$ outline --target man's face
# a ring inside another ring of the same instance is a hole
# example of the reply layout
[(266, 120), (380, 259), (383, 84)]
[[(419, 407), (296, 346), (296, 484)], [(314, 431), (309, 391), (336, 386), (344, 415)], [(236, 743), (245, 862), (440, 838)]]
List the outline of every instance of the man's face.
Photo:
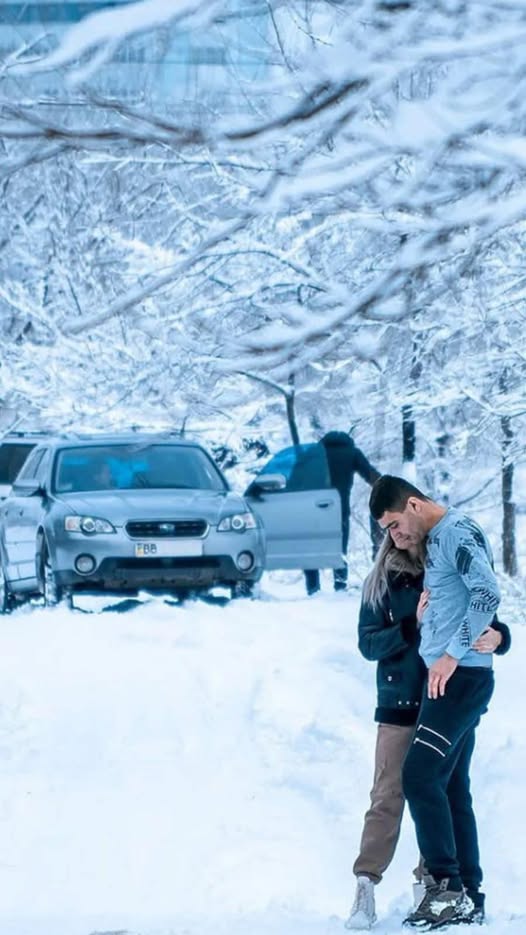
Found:
[(415, 498), (410, 498), (403, 512), (385, 511), (378, 523), (383, 529), (388, 531), (396, 548), (407, 550), (417, 546), (425, 539), (426, 532), (421, 512), (421, 502)]

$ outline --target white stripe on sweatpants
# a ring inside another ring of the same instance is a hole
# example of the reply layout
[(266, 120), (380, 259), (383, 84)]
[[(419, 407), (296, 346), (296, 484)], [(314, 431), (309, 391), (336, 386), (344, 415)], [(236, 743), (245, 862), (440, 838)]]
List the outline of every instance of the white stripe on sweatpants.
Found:
[(450, 741), (447, 738), (436, 731), (422, 724), (420, 724), (417, 729), (417, 732), (422, 729), (424, 729), (433, 734), (441, 739), (450, 746), (452, 745)]
[(442, 756), (445, 757), (446, 754), (442, 752), (439, 748), (425, 741), (424, 741), (417, 737), (416, 739), (415, 737), (414, 743), (420, 743), (427, 746), (431, 748), (437, 752)]

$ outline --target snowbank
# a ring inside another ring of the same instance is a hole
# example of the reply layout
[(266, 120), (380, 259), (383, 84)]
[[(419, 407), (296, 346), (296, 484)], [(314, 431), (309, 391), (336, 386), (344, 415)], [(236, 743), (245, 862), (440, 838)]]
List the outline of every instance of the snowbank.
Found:
[[(143, 935), (324, 935), (340, 931), (352, 897), (352, 868), (371, 781), (374, 740), (374, 668), (356, 653), (357, 593), (304, 598), (301, 581), (292, 579), (266, 582), (262, 601), (210, 605), (200, 602), (178, 607), (154, 601), (125, 614), (25, 608), (0, 621), (0, 932), (4, 935), (74, 935), (123, 930)], [(498, 688), (492, 706), (481, 727), (473, 771), (492, 935), (525, 935), (526, 923), (524, 888), (525, 741), (523, 728), (526, 628), (513, 627), (514, 651), (496, 662)], [(396, 860), (377, 893), (380, 914), (379, 933), (397, 932), (408, 904), (416, 847), (407, 817)]]

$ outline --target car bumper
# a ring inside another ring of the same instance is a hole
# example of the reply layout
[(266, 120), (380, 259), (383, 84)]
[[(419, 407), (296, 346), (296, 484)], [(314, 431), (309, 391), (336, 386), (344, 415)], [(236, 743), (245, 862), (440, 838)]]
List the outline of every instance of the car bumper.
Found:
[[(149, 555), (139, 558), (136, 553), (137, 542), (124, 534), (88, 536), (76, 533), (60, 537), (60, 542), (55, 541), (54, 569), (58, 583), (65, 588), (78, 591), (92, 590), (130, 591), (140, 589), (187, 588), (205, 588), (220, 584), (232, 584), (242, 581), (258, 581), (264, 568), (264, 547), (261, 533), (259, 529), (240, 533), (218, 533), (212, 530), (203, 540), (198, 540), (200, 555)], [(74, 565), (79, 555), (91, 555), (97, 564), (90, 574), (79, 574)], [(235, 561), (241, 552), (250, 552), (255, 560), (247, 572), (240, 569)], [(166, 548), (166, 540), (148, 540), (149, 545), (160, 543)], [(174, 552), (185, 549), (180, 543), (175, 543)]]

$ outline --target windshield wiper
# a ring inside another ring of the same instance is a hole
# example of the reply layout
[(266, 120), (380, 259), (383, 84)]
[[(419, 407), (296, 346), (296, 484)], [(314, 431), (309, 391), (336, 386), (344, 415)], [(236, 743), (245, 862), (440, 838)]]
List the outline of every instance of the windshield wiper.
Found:
[(154, 484), (150, 483), (146, 475), (142, 473), (136, 473), (134, 476), (134, 483), (137, 482), (138, 489), (161, 489), (165, 490), (174, 489), (194, 489), (192, 485), (178, 484), (173, 484), (169, 483), (165, 484)]

